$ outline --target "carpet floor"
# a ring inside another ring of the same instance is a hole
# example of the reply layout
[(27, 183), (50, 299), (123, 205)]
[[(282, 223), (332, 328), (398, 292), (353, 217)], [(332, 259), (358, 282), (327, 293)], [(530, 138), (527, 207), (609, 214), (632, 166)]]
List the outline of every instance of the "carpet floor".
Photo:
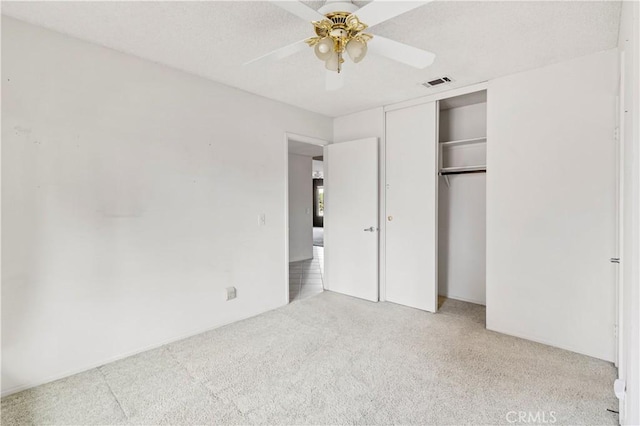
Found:
[(473, 424), (512, 424), (520, 412), (530, 413), (538, 423), (573, 424), (617, 424), (617, 415), (606, 410), (618, 408), (611, 390), (616, 371), (611, 363), (486, 330), (484, 326), (485, 308), (481, 306), (446, 299), (437, 315), (389, 303), (373, 303), (329, 292), (287, 305), (288, 306), (17, 394), (2, 398), (2, 424), (83, 424), (427, 424), (450, 425)]

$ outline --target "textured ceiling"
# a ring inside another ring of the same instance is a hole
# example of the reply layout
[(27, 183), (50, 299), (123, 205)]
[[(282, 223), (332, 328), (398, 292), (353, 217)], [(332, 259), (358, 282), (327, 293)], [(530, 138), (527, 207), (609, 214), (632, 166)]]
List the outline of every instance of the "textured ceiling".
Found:
[[(179, 69), (260, 95), (333, 117), (467, 85), (611, 48), (616, 46), (621, 2), (578, 2), (566, 1), (524, 2), (475, 2), (435, 1), (372, 28), (370, 32), (434, 52), (437, 56), (433, 65), (422, 71), (371, 54), (357, 66), (348, 60), (345, 66), (345, 87), (337, 92), (325, 92), (325, 65), (315, 58), (311, 49), (274, 63), (244, 66), (243, 63), (279, 47), (313, 35), (311, 25), (266, 1), (139, 2), (12, 2), (2, 1), (3, 14)], [(418, 84), (444, 74), (455, 80), (449, 86), (427, 89)], [(324, 1), (306, 1), (312, 7), (319, 8)], [(361, 7), (367, 1), (355, 1)]]

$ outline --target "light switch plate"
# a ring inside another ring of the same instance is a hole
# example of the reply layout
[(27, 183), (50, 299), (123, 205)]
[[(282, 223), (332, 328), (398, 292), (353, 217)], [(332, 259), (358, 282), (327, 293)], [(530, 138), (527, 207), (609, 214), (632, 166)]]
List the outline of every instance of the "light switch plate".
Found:
[(227, 297), (227, 301), (231, 300), (236, 298), (236, 288), (234, 287), (227, 287), (226, 289)]

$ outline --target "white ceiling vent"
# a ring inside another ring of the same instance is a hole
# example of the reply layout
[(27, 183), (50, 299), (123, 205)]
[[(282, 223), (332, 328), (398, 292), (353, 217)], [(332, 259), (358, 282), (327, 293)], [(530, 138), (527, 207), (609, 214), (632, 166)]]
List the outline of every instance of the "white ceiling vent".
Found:
[(445, 76), (426, 82), (422, 83), (422, 85), (428, 88), (444, 84), (448, 84), (449, 83), (453, 80), (446, 76)]

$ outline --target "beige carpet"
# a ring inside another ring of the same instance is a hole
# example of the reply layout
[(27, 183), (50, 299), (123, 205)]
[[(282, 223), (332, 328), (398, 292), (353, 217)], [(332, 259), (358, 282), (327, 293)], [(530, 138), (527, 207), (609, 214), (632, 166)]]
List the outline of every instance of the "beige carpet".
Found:
[(584, 356), (484, 330), (484, 307), (448, 300), (436, 315), (388, 303), (372, 303), (328, 292), (243, 321), (2, 399), (2, 424), (430, 424), (508, 424), (516, 418), (512, 412), (531, 412), (539, 421), (556, 419), (556, 424), (617, 424), (617, 415), (606, 410), (618, 408), (611, 391), (615, 370), (611, 364)]

